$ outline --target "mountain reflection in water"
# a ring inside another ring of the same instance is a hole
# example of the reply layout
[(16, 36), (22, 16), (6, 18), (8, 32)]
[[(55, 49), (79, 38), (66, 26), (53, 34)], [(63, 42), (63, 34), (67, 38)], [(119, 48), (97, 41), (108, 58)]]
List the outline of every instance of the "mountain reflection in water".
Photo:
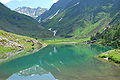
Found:
[(73, 45), (75, 44), (67, 45), (62, 45), (58, 44), (60, 45), (50, 45), (47, 47), (33, 54), (19, 58), (18, 59), (12, 60), (3, 64), (0, 64), (0, 80), (6, 80), (4, 79), (11, 80), (120, 80), (120, 67), (115, 66), (109, 63), (103, 62), (96, 59), (95, 56), (101, 53), (109, 50), (113, 48), (105, 46), (97, 45), (93, 45), (79, 44)]

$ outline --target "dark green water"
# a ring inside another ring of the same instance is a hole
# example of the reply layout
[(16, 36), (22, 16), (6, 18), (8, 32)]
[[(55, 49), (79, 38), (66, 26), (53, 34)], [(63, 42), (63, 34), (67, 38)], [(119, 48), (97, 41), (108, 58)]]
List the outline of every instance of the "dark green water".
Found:
[(97, 45), (88, 45), (82, 44), (76, 45), (72, 44), (74, 45), (51, 45), (33, 54), (16, 59), (2, 64), (0, 64), (0, 80), (120, 80), (120, 67), (118, 67), (109, 63), (104, 62), (97, 60), (94, 56), (103, 52), (107, 51), (111, 49), (110, 47), (106, 47)]

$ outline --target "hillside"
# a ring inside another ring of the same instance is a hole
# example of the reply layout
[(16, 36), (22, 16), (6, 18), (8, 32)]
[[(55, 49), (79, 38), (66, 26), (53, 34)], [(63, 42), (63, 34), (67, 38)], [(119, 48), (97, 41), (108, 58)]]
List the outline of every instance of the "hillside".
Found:
[(110, 22), (108, 27), (105, 28), (103, 32), (99, 33), (99, 32), (94, 36), (91, 37), (91, 40), (98, 40), (96, 41), (105, 45), (114, 46), (117, 48), (119, 48), (120, 46), (120, 12), (118, 12), (113, 18), (111, 22)]
[(42, 26), (43, 26), (48, 29), (57, 30), (56, 37), (71, 38), (71, 37), (76, 39), (87, 38), (97, 33), (98, 32), (102, 32), (109, 24), (112, 20), (113, 17), (118, 13), (120, 9), (119, 4), (120, 6), (120, 0), (87, 0), (59, 0), (57, 3), (53, 4), (53, 6), (46, 12), (37, 18), (39, 21), (39, 19), (43, 20), (41, 22)]
[(64, 8), (68, 5), (70, 1), (73, 1), (71, 0), (59, 0), (58, 2), (53, 4), (50, 9), (43, 14), (38, 17), (37, 19), (39, 20), (43, 20), (48, 19), (58, 12), (59, 10), (59, 12), (63, 10), (64, 10)]
[(109, 26), (105, 28), (103, 32), (99, 33), (101, 32), (99, 32), (93, 36), (91, 38), (92, 41), (96, 41), (96, 43), (98, 43), (109, 46), (113, 46), (113, 47), (118, 49), (111, 50), (106, 52), (99, 55), (98, 54), (98, 58), (102, 58), (104, 60), (109, 62), (113, 62), (119, 64), (120, 64), (120, 10), (112, 19), (110, 23), (109, 22)]
[(41, 46), (42, 44), (38, 41), (35, 39), (29, 37), (18, 35), (12, 33), (6, 32), (2, 30), (0, 30), (0, 47), (8, 47), (22, 49), (34, 47)]
[(46, 11), (48, 10), (46, 8), (42, 8), (38, 7), (36, 8), (24, 7), (19, 7), (15, 9), (15, 11), (20, 13), (23, 14), (30, 16), (34, 18), (38, 17), (39, 16), (45, 12)]
[(35, 39), (29, 37), (17, 35), (12, 33), (6, 32), (2, 30), (0, 30), (0, 59), (8, 57), (6, 56), (9, 55), (8, 58), (10, 55), (10, 53), (8, 54), (5, 53), (17, 50), (22, 50), (25, 49), (23, 50), (27, 49), (38, 48), (36, 47), (41, 48), (43, 46), (40, 42)]
[(2, 4), (0, 2), (0, 29), (3, 30), (17, 34), (28, 36), (32, 37), (36, 37), (34, 38), (39, 37), (39, 38), (41, 37), (48, 38), (51, 33), (39, 24), (37, 21), (30, 17), (16, 12), (15, 11), (11, 11), (10, 9), (6, 7)]
[(99, 55), (98, 54), (98, 58), (102, 58), (102, 59), (107, 61), (110, 62), (114, 63), (112, 62), (119, 64), (120, 66), (120, 49), (113, 49), (115, 50), (111, 50), (106, 52)]

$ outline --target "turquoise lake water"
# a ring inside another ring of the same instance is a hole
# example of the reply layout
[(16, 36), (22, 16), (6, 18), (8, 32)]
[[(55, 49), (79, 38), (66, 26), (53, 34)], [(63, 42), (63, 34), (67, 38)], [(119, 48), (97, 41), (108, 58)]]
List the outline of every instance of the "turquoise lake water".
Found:
[(116, 66), (106, 62), (99, 61), (99, 60), (95, 58), (95, 56), (101, 53), (109, 50), (113, 48), (104, 46), (99, 45), (81, 44), (62, 45), (61, 45), (60, 44), (56, 45), (50, 45), (35, 53), (30, 55), (15, 59), (2, 64), (0, 64), (0, 80), (120, 80), (120, 67)]

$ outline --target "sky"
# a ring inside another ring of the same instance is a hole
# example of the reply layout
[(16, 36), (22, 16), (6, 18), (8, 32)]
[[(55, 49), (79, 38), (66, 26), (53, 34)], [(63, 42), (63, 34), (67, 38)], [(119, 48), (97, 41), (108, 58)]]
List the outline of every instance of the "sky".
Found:
[(57, 2), (59, 0), (0, 0), (0, 2), (4, 4), (8, 7), (12, 9), (13, 9), (24, 6), (29, 7), (36, 8), (37, 7), (48, 8), (49, 9), (52, 5), (52, 4)]

